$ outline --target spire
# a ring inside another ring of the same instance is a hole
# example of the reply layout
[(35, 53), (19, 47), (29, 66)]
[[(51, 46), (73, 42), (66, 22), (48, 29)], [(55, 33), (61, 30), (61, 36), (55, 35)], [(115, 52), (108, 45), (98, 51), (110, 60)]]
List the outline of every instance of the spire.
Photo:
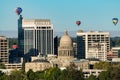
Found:
[(64, 35), (68, 35), (68, 32), (67, 29), (64, 33)]
[(21, 21), (23, 19), (22, 15), (20, 15), (19, 18)]

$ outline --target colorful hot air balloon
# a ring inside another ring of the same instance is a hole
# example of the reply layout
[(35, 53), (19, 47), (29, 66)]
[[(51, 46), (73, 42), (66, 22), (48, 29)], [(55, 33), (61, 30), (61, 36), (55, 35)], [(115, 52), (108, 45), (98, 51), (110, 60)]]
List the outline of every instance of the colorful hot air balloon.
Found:
[(79, 26), (81, 23), (81, 21), (76, 21), (76, 24)]
[(118, 22), (118, 18), (113, 18), (112, 21), (115, 26)]
[(18, 7), (15, 9), (16, 14), (19, 15), (20, 15), (21, 11), (22, 13), (22, 8)]

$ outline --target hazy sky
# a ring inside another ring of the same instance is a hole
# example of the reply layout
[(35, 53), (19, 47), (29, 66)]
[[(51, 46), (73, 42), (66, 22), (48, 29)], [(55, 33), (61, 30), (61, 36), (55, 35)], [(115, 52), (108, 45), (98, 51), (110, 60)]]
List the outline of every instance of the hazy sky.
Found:
[[(120, 0), (0, 0), (0, 30), (17, 30), (17, 21), (18, 17), (15, 12), (15, 8), (17, 7), (21, 7), (23, 10), (22, 14), (25, 20), (26, 19), (50, 19), (54, 27), (54, 31), (63, 31), (66, 29), (68, 29), (70, 31), (75, 31), (79, 29), (86, 30), (107, 30), (120, 30), (120, 25), (119, 21), (118, 23), (115, 27), (112, 22), (112, 18), (117, 17), (119, 20), (120, 18)], [(78, 27), (75, 22), (77, 21), (75, 20), (79, 20), (82, 22), (80, 26)]]

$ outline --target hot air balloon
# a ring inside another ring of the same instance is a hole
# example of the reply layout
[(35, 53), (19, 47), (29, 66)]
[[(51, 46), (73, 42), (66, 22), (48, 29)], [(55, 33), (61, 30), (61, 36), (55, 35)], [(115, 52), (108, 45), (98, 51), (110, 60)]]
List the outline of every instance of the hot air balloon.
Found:
[(113, 18), (112, 21), (115, 26), (118, 22), (118, 18)]
[(81, 23), (81, 21), (76, 21), (76, 24), (79, 26)]
[(18, 7), (15, 9), (16, 14), (19, 15), (20, 15), (21, 11), (22, 13), (22, 8)]

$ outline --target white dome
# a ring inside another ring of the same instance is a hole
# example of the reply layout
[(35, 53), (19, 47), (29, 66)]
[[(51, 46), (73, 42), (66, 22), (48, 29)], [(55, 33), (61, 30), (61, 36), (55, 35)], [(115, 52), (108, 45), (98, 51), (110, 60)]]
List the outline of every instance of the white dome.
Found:
[(70, 46), (71, 48), (72, 44), (72, 41), (70, 37), (67, 32), (67, 30), (61, 38), (60, 42), (60, 46)]

